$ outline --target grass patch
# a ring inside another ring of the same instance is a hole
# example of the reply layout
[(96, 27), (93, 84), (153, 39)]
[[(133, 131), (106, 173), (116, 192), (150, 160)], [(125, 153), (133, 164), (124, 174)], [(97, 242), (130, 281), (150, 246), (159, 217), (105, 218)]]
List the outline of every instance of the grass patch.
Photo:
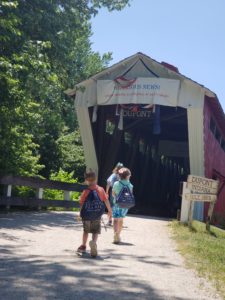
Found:
[(192, 231), (185, 225), (181, 224), (176, 221), (172, 221), (171, 225), (173, 236), (177, 243), (179, 252), (184, 256), (188, 267), (193, 268), (197, 271), (199, 275), (208, 279), (213, 283), (216, 288), (222, 295), (225, 300), (225, 231), (215, 227), (211, 226), (211, 231), (207, 232), (205, 228), (205, 224), (194, 220)]

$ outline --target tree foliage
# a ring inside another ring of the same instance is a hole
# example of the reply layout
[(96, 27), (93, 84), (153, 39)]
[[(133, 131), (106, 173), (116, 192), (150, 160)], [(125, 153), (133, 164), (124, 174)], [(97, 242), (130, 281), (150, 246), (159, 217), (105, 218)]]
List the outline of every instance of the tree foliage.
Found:
[[(74, 179), (74, 172), (70, 172), (70, 173), (64, 171), (60, 168), (58, 172), (56, 173), (52, 173), (50, 177), (51, 180), (61, 181), (63, 182), (76, 183), (78, 179)], [(43, 197), (45, 198), (43, 199), (58, 200), (63, 200), (64, 198), (64, 192), (60, 190), (46, 189), (45, 189)], [(80, 193), (78, 192), (71, 192), (70, 195), (70, 200), (78, 200)]]
[(72, 168), (78, 168), (78, 176), (80, 176), (84, 160), (73, 105), (73, 100), (65, 96), (63, 91), (106, 67), (111, 59), (111, 53), (107, 53), (102, 56), (98, 53), (94, 53), (91, 49), (90, 39), (91, 31), (91, 18), (98, 13), (99, 8), (106, 7), (111, 11), (115, 9), (120, 10), (128, 4), (128, 0), (53, 0), (49, 1), (43, 0), (20, 0), (16, 1), (0, 1), (0, 134), (0, 172), (4, 174), (14, 174), (31, 175), (40, 174), (48, 178), (51, 172), (57, 172), (61, 166), (71, 173)]

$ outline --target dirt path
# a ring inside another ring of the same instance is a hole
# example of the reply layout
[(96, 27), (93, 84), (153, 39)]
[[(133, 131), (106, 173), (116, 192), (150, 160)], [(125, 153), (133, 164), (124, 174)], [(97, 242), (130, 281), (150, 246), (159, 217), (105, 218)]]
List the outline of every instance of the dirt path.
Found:
[(20, 213), (0, 214), (0, 299), (9, 300), (36, 300), (55, 299), (70, 300), (75, 299), (86, 300), (104, 300), (119, 299), (123, 300), (176, 299), (189, 300), (212, 299), (220, 299), (215, 293), (211, 286), (203, 280), (196, 277), (192, 271), (185, 269), (182, 259), (175, 249), (174, 243), (169, 237), (168, 221), (138, 217), (127, 217), (122, 245), (112, 245), (112, 228), (105, 232), (104, 227), (99, 242), (99, 259), (79, 258), (75, 255), (74, 249), (79, 245), (82, 230), (81, 224), (74, 221), (75, 213), (53, 212), (49, 213)]

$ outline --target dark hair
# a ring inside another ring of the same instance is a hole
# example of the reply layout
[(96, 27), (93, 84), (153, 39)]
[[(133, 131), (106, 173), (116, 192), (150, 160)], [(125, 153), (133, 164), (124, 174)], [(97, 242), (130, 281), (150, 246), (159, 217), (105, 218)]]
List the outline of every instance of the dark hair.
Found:
[(122, 167), (119, 171), (118, 173), (120, 178), (121, 179), (125, 179), (129, 176), (131, 176), (131, 172), (128, 168)]
[(93, 170), (89, 169), (91, 170), (85, 172), (84, 176), (85, 180), (95, 180), (97, 178), (96, 174)]

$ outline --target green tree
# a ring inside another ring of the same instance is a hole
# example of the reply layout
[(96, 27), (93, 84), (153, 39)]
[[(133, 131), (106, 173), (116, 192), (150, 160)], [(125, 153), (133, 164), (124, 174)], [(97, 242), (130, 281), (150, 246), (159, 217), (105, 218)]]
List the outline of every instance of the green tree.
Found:
[(61, 136), (57, 141), (57, 147), (59, 151), (59, 164), (62, 169), (70, 173), (74, 172), (79, 181), (83, 180), (83, 175), (85, 170), (84, 161), (83, 147), (82, 146), (80, 134), (78, 130)]
[(66, 169), (70, 169), (69, 162), (73, 165), (83, 160), (76, 157), (71, 158), (70, 150), (66, 154), (66, 148), (62, 146), (62, 141), (82, 152), (81, 145), (71, 142), (71, 136), (76, 135), (77, 124), (73, 107), (73, 101), (65, 96), (63, 91), (80, 81), (101, 70), (107, 66), (111, 58), (110, 52), (102, 56), (97, 53), (92, 52), (89, 38), (91, 34), (91, 17), (96, 15), (101, 7), (106, 7), (111, 11), (115, 9), (120, 10), (128, 4), (128, 0), (89, 0), (84, 1), (76, 0), (53, 0), (49, 1), (43, 0), (17, 0), (12, 1), (0, 1), (0, 105), (0, 167), (1, 173), (26, 174), (32, 175), (39, 174), (49, 178), (50, 173), (58, 171), (61, 164), (65, 164)]

